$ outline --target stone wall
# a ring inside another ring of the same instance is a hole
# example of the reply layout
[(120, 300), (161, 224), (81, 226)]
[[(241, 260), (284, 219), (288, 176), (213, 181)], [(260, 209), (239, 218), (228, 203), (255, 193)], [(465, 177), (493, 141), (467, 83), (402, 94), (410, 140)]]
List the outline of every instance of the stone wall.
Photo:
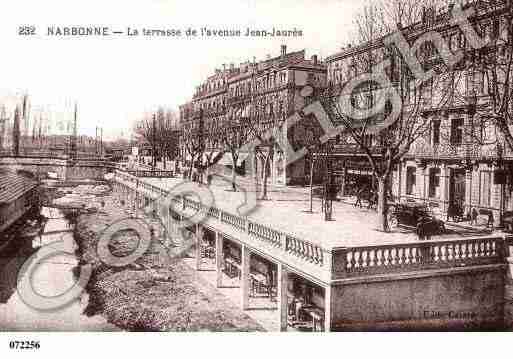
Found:
[(66, 166), (65, 173), (66, 180), (91, 179), (103, 179), (105, 174), (110, 171), (107, 167), (99, 166), (101, 167), (95, 166), (82, 166), (77, 164), (75, 165)]
[(392, 275), (363, 279), (332, 286), (332, 330), (446, 330), (497, 329), (503, 328), (504, 308), (504, 264), (468, 268), (444, 269), (397, 275)]
[(73, 162), (66, 159), (58, 158), (4, 157), (0, 157), (0, 169), (3, 168), (13, 171), (22, 170), (31, 172), (37, 176), (44, 176), (49, 172), (53, 172), (57, 174), (58, 179), (63, 180), (98, 179), (103, 179), (103, 176), (111, 170), (109, 166), (100, 162), (94, 163), (80, 162)]
[(19, 157), (2, 157), (0, 160), (0, 168), (4, 168), (13, 171), (22, 170), (31, 172), (37, 175), (43, 175), (49, 172), (55, 172), (58, 178), (62, 180), (66, 179), (66, 160), (64, 159), (41, 158)]

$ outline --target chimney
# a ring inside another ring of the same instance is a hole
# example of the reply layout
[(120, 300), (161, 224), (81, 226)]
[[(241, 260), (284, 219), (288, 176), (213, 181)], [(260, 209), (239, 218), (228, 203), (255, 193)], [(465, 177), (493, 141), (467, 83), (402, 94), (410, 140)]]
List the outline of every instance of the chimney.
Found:
[(352, 44), (350, 42), (348, 45), (348, 49), (351, 49), (352, 48)]
[(317, 65), (318, 63), (318, 59), (317, 55), (312, 55), (311, 58), (311, 62), (314, 64), (312, 65)]
[(235, 64), (234, 63), (230, 63), (230, 69), (231, 71), (235, 70)]
[(282, 59), (286, 57), (285, 56), (287, 52), (287, 50), (286, 52), (287, 49), (286, 45), (281, 45), (281, 55)]
[(269, 54), (266, 55), (266, 60), (270, 60), (271, 59), (271, 55)]

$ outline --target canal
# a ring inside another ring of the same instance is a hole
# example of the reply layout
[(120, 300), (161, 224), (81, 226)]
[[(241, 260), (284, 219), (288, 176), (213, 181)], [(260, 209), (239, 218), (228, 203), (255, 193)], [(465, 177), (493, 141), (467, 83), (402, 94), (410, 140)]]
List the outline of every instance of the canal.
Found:
[[(31, 286), (35, 292), (42, 296), (53, 297), (62, 294), (74, 286), (76, 279), (73, 273), (75, 268), (78, 264), (78, 259), (74, 254), (77, 246), (73, 233), (73, 228), (60, 209), (48, 207), (42, 207), (39, 220), (42, 229), (36, 234), (27, 232), (28, 225), (32, 223), (29, 219), (25, 219), (27, 226), (22, 225), (12, 240), (0, 242), (0, 330), (5, 331), (73, 331), (118, 331), (117, 327), (107, 322), (105, 318), (99, 315), (90, 317), (83, 313), (88, 303), (88, 295), (85, 291), (75, 300), (57, 309), (43, 311), (26, 304), (16, 288), (29, 284), (25, 281), (31, 281)], [(21, 273), (24, 263), (35, 258), (41, 253), (42, 249), (57, 242), (63, 251), (54, 256), (42, 259), (32, 270)]]

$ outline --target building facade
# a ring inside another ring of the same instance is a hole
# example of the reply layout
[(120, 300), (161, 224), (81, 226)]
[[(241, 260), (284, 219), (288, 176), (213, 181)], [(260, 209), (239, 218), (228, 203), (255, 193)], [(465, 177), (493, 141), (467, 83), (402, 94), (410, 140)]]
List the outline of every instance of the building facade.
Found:
[[(309, 86), (315, 91), (319, 91), (326, 86), (326, 67), (315, 55), (309, 59), (305, 59), (305, 51), (287, 52), (286, 46), (282, 45), (280, 55), (276, 57), (268, 56), (266, 60), (241, 63), (237, 68), (234, 64), (217, 71), (198, 87), (192, 101), (180, 107), (180, 117), (182, 129), (182, 157), (187, 162), (191, 161), (211, 165), (215, 163), (225, 166), (233, 166), (233, 160), (230, 155), (230, 143), (225, 138), (231, 134), (239, 133), (239, 137), (244, 136), (249, 142), (255, 138), (256, 134), (261, 135), (272, 128), (280, 128), (280, 137), (287, 137), (285, 120), (304, 105), (304, 99), (299, 93), (305, 86)], [(269, 151), (273, 153), (267, 160), (267, 173), (273, 184), (289, 184), (304, 181), (304, 162), (298, 161), (286, 166), (285, 153), (280, 145), (281, 138), (274, 141), (261, 141), (260, 152), (265, 154)], [(240, 153), (236, 167), (244, 167), (244, 159), (254, 156), (256, 171), (262, 176), (265, 161), (263, 157), (259, 157), (252, 153)], [(273, 145), (273, 151), (268, 150)], [(244, 169), (238, 168), (243, 173)]]
[[(410, 26), (401, 28), (401, 32), (411, 47), (425, 33), (434, 32), (441, 36), (453, 54), (463, 52), (462, 60), (445, 75), (444, 81), (451, 81), (449, 86), (441, 85), (434, 80), (428, 81), (419, 88), (408, 85), (403, 100), (403, 111), (409, 111), (412, 105), (410, 98), (415, 96), (415, 91), (425, 91), (416, 121), (427, 121), (428, 125), (422, 135), (413, 143), (401, 162), (393, 171), (392, 190), (395, 199), (426, 202), (439, 214), (455, 213), (464, 218), (475, 208), (480, 214), (492, 213), (496, 224), (504, 211), (513, 209), (512, 193), (513, 179), (513, 157), (501, 134), (492, 122), (485, 119), (492, 114), (491, 104), (494, 99), (494, 83), (489, 75), (489, 63), (483, 63), (491, 55), (507, 59), (511, 50), (510, 8), (505, 0), (492, 3), (471, 2), (463, 6), (464, 10), (472, 9), (475, 13), (469, 19), (475, 31), (486, 44), (482, 47), (474, 50), (459, 26), (448, 22), (454, 6), (437, 10), (424, 8), (422, 20)], [(404, 57), (384, 37), (355, 46), (350, 45), (338, 53), (326, 58), (328, 87), (342, 89), (348, 82), (371, 69), (378, 62), (388, 60), (390, 65), (385, 72), (395, 87), (400, 80), (395, 71), (407, 65)], [(342, 136), (335, 146), (335, 158), (344, 181), (354, 175), (372, 183), (372, 173), (368, 165), (368, 158), (352, 140), (350, 136)], [(440, 61), (440, 56), (432, 42), (427, 42), (420, 46), (416, 56), (423, 65)], [(351, 104), (356, 107), (372, 106), (372, 87), (364, 86), (351, 94)], [(378, 160), (381, 152), (379, 135), (367, 138)], [(451, 92), (442, 94), (442, 88)], [(442, 102), (442, 95), (448, 99)]]

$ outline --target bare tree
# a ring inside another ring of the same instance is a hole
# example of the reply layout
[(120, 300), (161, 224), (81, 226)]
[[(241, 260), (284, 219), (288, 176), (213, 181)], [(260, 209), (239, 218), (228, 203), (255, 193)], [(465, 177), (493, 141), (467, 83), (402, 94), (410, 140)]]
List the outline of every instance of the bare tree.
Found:
[[(254, 151), (255, 156), (259, 158), (262, 164), (262, 193), (261, 200), (268, 200), (268, 180), (276, 150), (283, 148), (283, 142), (285, 139), (283, 135), (284, 115), (284, 109), (280, 108), (274, 113), (268, 113), (265, 108), (264, 104), (253, 99), (249, 113), (249, 118), (246, 123), (250, 135), (254, 142), (250, 146), (246, 146), (250, 151)], [(258, 171), (255, 172), (258, 178)]]
[(166, 158), (172, 159), (175, 158), (179, 147), (179, 140), (178, 119), (175, 113), (168, 109), (165, 114), (163, 121), (160, 128), (160, 136), (162, 139), (161, 144), (162, 152), (164, 156), (163, 158), (164, 168), (166, 168)]
[[(472, 50), (471, 55), (473, 60), (468, 68), (471, 86), (468, 99), (475, 108), (476, 116), (476, 131), (474, 138), (483, 145), (491, 144), (491, 140), (497, 145), (500, 153), (503, 145), (513, 152), (513, 101), (513, 86), (512, 82), (513, 70), (513, 12), (511, 0), (499, 1), (490, 1), (478, 0), (475, 6), (478, 12), (487, 12), (495, 14), (490, 21), (483, 21), (478, 24), (478, 30), (485, 43), (484, 47)], [(496, 128), (498, 136), (483, 136), (483, 130), (491, 127)]]
[(193, 179), (192, 177), (195, 166), (200, 172), (202, 171), (201, 162), (203, 159), (203, 154), (205, 150), (204, 131), (204, 125), (203, 110), (199, 110), (196, 114), (198, 117), (186, 124), (182, 124), (180, 138), (186, 153), (190, 159), (188, 174), (189, 178)]
[(164, 166), (166, 166), (166, 158), (174, 156), (178, 147), (179, 135), (177, 120), (173, 112), (169, 110), (166, 111), (163, 107), (159, 107), (156, 114), (151, 115), (147, 114), (141, 119), (134, 124), (134, 132), (138, 141), (147, 143), (154, 148), (156, 153), (153, 154), (153, 165), (156, 166), (157, 154), (158, 153), (162, 159)]
[[(427, 48), (418, 53), (418, 61), (427, 69), (433, 69), (434, 77), (426, 81), (415, 79), (399, 49), (392, 46), (385, 46), (382, 42), (380, 47), (390, 61), (387, 73), (391, 81), (391, 88), (383, 88), (371, 80), (367, 81), (350, 93), (344, 93), (342, 87), (338, 89), (330, 88), (321, 99), (333, 121), (344, 129), (343, 134), (352, 140), (367, 159), (377, 182), (377, 205), (379, 228), (384, 231), (389, 231), (387, 216), (387, 192), (389, 188), (394, 168), (399, 165), (414, 143), (426, 135), (430, 129), (431, 121), (426, 112), (433, 109), (442, 110), (454, 97), (454, 84), (458, 82), (461, 74), (451, 71), (441, 59), (433, 61), (434, 48)], [(391, 18), (400, 23), (399, 19), (414, 19), (417, 15), (410, 13), (416, 9), (408, 4), (409, 0), (391, 2), (395, 8), (378, 7), (374, 4), (372, 9), (364, 9), (363, 14), (358, 18), (359, 24), (357, 28), (361, 32), (361, 38), (370, 41), (378, 41), (392, 25), (375, 25), (382, 23), (385, 11), (397, 15)], [(371, 50), (364, 61), (357, 62), (363, 67), (357, 73), (372, 73), (377, 67), (375, 54)], [(381, 113), (370, 112), (384, 96), (388, 98)], [(383, 121), (397, 106), (401, 106), (393, 122)], [(337, 100), (345, 97), (351, 105), (349, 109)], [(391, 89), (395, 94), (394, 104), (389, 96)], [(369, 116), (361, 116), (367, 112)]]
[(219, 130), (219, 133), (223, 148), (226, 152), (230, 153), (232, 161), (232, 190), (236, 192), (237, 167), (241, 151), (248, 141), (250, 132), (250, 129), (248, 124), (249, 118), (244, 116), (242, 108), (236, 109), (232, 108), (227, 116), (226, 120), (222, 124)]
[(21, 135), (20, 130), (20, 111), (18, 106), (16, 106), (14, 114), (12, 137), (13, 151), (15, 156), (18, 156), (20, 151), (20, 139)]
[(5, 140), (7, 124), (8, 119), (5, 106), (3, 104), (0, 110), (0, 150), (2, 150), (6, 149), (6, 145)]
[(309, 201), (310, 203), (308, 213), (313, 213), (313, 184), (314, 180), (315, 154), (321, 150), (322, 146), (320, 139), (322, 136), (322, 130), (319, 125), (312, 116), (306, 116), (294, 126), (293, 126), (288, 130), (291, 135), (288, 139), (295, 149), (304, 148), (309, 159), (310, 164), (309, 173), (309, 184), (310, 190)]

